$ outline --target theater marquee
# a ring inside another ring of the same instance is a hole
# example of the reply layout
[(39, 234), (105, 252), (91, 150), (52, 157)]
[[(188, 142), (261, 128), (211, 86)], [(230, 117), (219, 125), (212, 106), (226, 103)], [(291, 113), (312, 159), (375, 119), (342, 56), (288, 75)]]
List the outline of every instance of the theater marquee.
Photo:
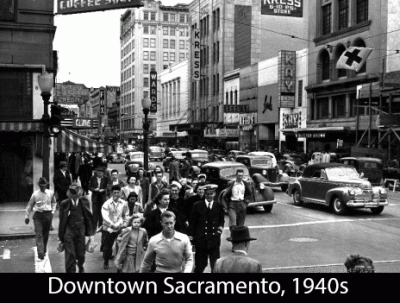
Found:
[(303, 0), (261, 0), (261, 14), (264, 15), (287, 16), (292, 17), (303, 17)]
[(102, 11), (115, 9), (130, 8), (142, 7), (143, 5), (142, 0), (57, 0), (57, 14), (70, 14), (90, 12), (97, 11)]

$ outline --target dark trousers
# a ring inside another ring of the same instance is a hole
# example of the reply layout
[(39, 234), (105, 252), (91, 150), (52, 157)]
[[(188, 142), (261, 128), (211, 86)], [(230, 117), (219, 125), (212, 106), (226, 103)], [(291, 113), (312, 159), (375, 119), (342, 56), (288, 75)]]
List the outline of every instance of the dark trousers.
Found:
[(67, 273), (76, 273), (76, 265), (78, 265), (79, 269), (83, 269), (83, 265), (85, 261), (85, 227), (75, 227), (67, 226), (66, 231), (64, 238), (65, 254), (65, 267)]
[(210, 261), (211, 273), (214, 269), (214, 266), (216, 262), (217, 259), (220, 258), (220, 250), (219, 246), (217, 246), (213, 248), (201, 247), (195, 246), (195, 264), (194, 273), (203, 273), (208, 264), (208, 258)]
[(245, 222), (247, 204), (243, 201), (231, 201), (228, 206), (229, 227), (236, 226), (243, 226)]
[(80, 177), (81, 185), (83, 189), (85, 194), (88, 194), (89, 192), (89, 180), (91, 179), (85, 178)]
[(46, 254), (47, 250), (47, 246), (49, 235), (50, 229), (52, 222), (53, 215), (50, 210), (45, 212), (35, 212), (33, 216), (36, 243), (38, 255), (39, 259), (44, 259), (44, 255)]
[(119, 234), (119, 232), (110, 233), (106, 231), (102, 231), (102, 248), (104, 263), (108, 264), (108, 259), (109, 261), (112, 256), (112, 250), (114, 243), (117, 238)]
[[(92, 211), (94, 219), (94, 224), (95, 228), (99, 227), (103, 225), (103, 220), (101, 212), (102, 205), (104, 204), (103, 196), (92, 193)], [(98, 195), (95, 197), (93, 197), (93, 195)]]

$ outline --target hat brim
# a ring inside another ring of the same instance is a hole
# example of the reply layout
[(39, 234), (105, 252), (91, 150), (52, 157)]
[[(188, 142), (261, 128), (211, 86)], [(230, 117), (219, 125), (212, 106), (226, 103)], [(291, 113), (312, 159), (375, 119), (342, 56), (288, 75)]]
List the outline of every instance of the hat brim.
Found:
[(256, 238), (252, 238), (238, 239), (233, 239), (230, 237), (229, 237), (225, 240), (232, 242), (241, 242), (250, 241), (257, 240)]
[(69, 189), (68, 189), (66, 194), (68, 198), (77, 198), (82, 196), (83, 192), (83, 191), (82, 187), (79, 187), (79, 190), (77, 194), (72, 194)]

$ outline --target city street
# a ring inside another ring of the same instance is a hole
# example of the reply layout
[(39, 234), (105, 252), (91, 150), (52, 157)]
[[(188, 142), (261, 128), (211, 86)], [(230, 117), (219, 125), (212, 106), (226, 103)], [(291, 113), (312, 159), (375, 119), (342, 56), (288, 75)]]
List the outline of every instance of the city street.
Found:
[[(357, 210), (350, 212), (345, 216), (337, 216), (330, 212), (328, 208), (306, 204), (302, 207), (295, 207), (290, 197), (277, 188), (273, 190), (277, 201), (271, 213), (267, 213), (261, 209), (249, 209), (245, 224), (250, 227), (251, 236), (258, 239), (251, 242), (250, 256), (259, 260), (262, 264), (264, 272), (333, 273), (345, 272), (344, 262), (348, 254), (359, 254), (370, 258), (374, 261), (376, 272), (400, 272), (400, 244), (398, 240), (400, 236), (400, 192), (389, 193), (389, 206), (379, 215), (374, 215), (368, 210)], [(0, 272), (35, 272), (34, 254), (35, 239), (28, 239), (0, 241)], [(56, 249), (58, 245), (57, 232), (52, 231), (48, 247), (51, 269), (53, 273), (64, 273), (64, 253), (58, 254)], [(98, 246), (93, 254), (87, 253), (85, 266), (86, 272), (110, 273), (117, 272), (113, 263), (107, 271), (102, 268), (102, 256)], [(225, 228), (222, 238), (221, 255), (226, 255), (230, 253), (231, 245), (226, 239), (229, 235), (228, 227), (228, 218), (226, 215)], [(125, 180), (123, 164), (112, 164), (108, 167), (120, 169), (121, 179)], [(95, 234), (96, 241), (100, 243), (100, 234)], [(211, 272), (209, 266), (205, 272)]]

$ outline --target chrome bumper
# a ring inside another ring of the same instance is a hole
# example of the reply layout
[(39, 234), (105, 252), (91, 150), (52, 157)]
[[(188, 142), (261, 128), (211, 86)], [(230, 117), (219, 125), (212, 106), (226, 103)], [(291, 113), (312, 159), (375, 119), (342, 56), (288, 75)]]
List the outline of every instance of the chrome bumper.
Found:
[(277, 203), (277, 202), (274, 198), (274, 200), (265, 201), (251, 202), (248, 204), (248, 207), (254, 207), (266, 205), (269, 205)]
[(346, 203), (347, 207), (356, 208), (375, 208), (383, 206), (388, 206), (389, 204), (387, 200), (384, 200), (374, 199), (372, 200), (365, 201), (363, 200), (351, 200)]

